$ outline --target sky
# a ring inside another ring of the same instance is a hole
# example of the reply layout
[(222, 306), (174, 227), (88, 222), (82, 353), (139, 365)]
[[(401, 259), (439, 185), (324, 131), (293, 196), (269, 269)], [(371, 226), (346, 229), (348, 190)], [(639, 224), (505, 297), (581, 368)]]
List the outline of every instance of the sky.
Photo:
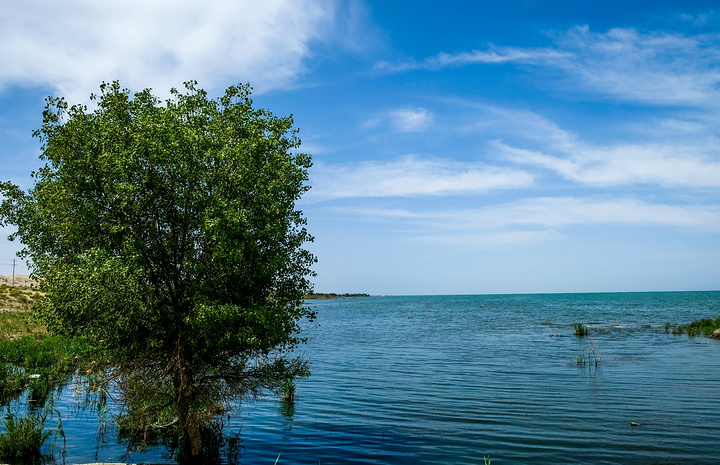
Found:
[[(87, 103), (102, 81), (115, 81), (135, 92), (149, 87), (161, 98), (193, 79), (212, 96), (219, 97), (229, 85), (251, 83), (255, 105), (282, 117), (292, 114), (305, 152), (313, 155), (309, 191), (298, 203), (316, 240), (307, 246), (317, 257), (315, 291), (395, 295), (720, 290), (720, 4), (712, 1), (579, 1), (267, 0), (145, 0), (141, 2), (126, 0), (26, 0), (6, 3), (0, 11), (0, 180), (9, 180), (27, 190), (33, 185), (30, 173), (40, 167), (40, 143), (31, 133), (40, 127), (45, 96), (63, 96), (71, 103)], [(0, 275), (12, 274), (12, 259), (23, 245), (4, 240), (13, 228), (0, 228)], [(18, 261), (15, 273), (28, 273), (27, 264)]]

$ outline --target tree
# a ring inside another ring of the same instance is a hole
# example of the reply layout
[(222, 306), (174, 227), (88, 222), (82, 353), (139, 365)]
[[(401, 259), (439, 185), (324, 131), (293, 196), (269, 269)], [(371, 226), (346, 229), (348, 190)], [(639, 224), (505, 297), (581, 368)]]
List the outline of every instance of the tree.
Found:
[(278, 385), (287, 379), (308, 374), (307, 362), (291, 353), (301, 342), (300, 323), (315, 318), (301, 298), (311, 290), (313, 255), (302, 247), (312, 238), (305, 229), (306, 220), (294, 204), (306, 190), (311, 156), (294, 152), (300, 143), (290, 117), (278, 118), (265, 109), (253, 109), (250, 86), (232, 86), (220, 99), (212, 100), (191, 81), (183, 94), (172, 88), (171, 98), (163, 103), (147, 90), (132, 95), (116, 82), (100, 85), (101, 95), (91, 95), (98, 107), (90, 113), (84, 105), (69, 106), (63, 98), (48, 98), (41, 128), (34, 135), (40, 138), (45, 166), (33, 173), (34, 185), (27, 193), (8, 182), (1, 184), (0, 223), (18, 226), (15, 235), (26, 246), (20, 254), (28, 259), (45, 295), (35, 310), (53, 334), (86, 337), (113, 360), (109, 373), (122, 384), (129, 407), (127, 424), (139, 426), (166, 421), (175, 425), (192, 458), (202, 455), (201, 427), (229, 406), (230, 402)]

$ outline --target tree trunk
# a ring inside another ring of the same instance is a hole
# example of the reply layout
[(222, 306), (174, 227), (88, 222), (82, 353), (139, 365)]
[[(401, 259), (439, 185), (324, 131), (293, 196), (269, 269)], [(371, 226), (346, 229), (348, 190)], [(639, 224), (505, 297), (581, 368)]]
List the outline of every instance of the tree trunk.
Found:
[(193, 409), (193, 404), (195, 399), (196, 389), (194, 382), (194, 374), (190, 360), (185, 355), (181, 342), (181, 338), (178, 336), (176, 360), (178, 364), (174, 381), (178, 411), (180, 428), (181, 433), (186, 446), (189, 446), (190, 458), (189, 463), (195, 463), (201, 456), (203, 452), (199, 421), (197, 414)]
[(182, 425), (181, 430), (186, 445), (189, 446), (190, 452), (190, 463), (194, 463), (194, 461), (200, 458), (202, 454), (202, 439), (200, 434), (200, 430), (196, 417), (191, 413), (185, 413), (183, 416), (182, 412), (180, 421)]

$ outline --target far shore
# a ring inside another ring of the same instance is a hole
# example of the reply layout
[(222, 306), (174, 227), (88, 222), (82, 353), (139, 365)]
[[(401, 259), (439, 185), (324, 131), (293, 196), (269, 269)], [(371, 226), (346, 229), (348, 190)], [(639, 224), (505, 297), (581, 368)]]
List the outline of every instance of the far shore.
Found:
[(349, 298), (366, 297), (370, 297), (370, 294), (360, 293), (347, 293), (343, 294), (331, 293), (313, 293), (302, 297), (306, 300), (323, 300), (338, 299)]

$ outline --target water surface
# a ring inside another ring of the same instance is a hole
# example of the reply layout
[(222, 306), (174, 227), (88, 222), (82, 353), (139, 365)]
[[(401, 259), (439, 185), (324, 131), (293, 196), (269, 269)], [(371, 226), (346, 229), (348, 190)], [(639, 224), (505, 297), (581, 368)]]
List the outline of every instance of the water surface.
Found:
[[(495, 464), (546, 463), (649, 464), (716, 463), (720, 442), (720, 341), (665, 334), (665, 323), (683, 323), (720, 314), (720, 292), (692, 293), (647, 293), (409, 297), (378, 297), (309, 302), (318, 313), (318, 319), (306, 329), (310, 339), (303, 350), (312, 363), (312, 377), (299, 382), (299, 396), (292, 414), (282, 410), (280, 403), (270, 396), (243, 405), (230, 419), (226, 430), (242, 432), (242, 463), (257, 464), (287, 463), (308, 464), (403, 464), (432, 463), (455, 464), (482, 463), (485, 456)], [(123, 457), (124, 447), (111, 440), (104, 444), (93, 440), (92, 430), (99, 428), (92, 416), (63, 419), (68, 438), (66, 463), (127, 460), (168, 464), (158, 450)], [(575, 322), (587, 325), (592, 333), (583, 339), (572, 335)], [(56, 403), (70, 412), (68, 393)], [(591, 363), (578, 366), (578, 358)], [(595, 367), (592, 349), (599, 360)]]

